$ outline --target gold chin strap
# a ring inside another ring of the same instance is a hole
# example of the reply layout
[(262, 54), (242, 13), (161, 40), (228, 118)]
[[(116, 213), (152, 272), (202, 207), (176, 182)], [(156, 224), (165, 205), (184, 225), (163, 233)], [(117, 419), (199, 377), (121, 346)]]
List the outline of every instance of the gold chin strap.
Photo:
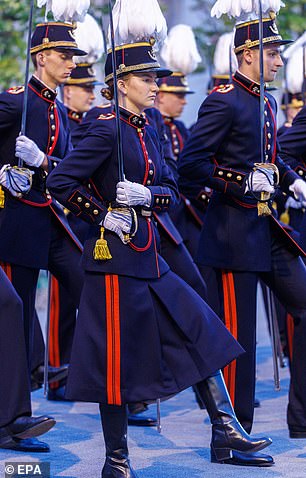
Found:
[[(272, 212), (268, 205), (268, 202), (270, 198), (270, 193), (263, 191), (262, 190), (260, 197), (260, 201), (258, 201), (257, 206), (258, 212), (258, 216), (267, 216), (272, 214)], [(255, 172), (257, 168), (264, 169), (273, 170), (274, 173), (276, 177), (275, 185), (279, 185), (279, 173), (278, 169), (276, 165), (272, 163), (255, 163), (254, 166), (254, 170)]]

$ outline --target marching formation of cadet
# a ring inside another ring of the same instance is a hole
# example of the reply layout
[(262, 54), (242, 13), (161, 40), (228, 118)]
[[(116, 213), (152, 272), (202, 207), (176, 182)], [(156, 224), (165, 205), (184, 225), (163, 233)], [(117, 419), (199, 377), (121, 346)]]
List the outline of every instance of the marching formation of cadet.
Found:
[[(179, 48), (181, 55), (171, 52), (171, 31), (163, 69), (156, 56), (152, 35), (145, 18), (142, 39), (134, 32), (124, 37), (124, 8), (115, 12), (116, 43), (108, 50), (105, 63), (105, 87), (100, 91), (109, 103), (93, 107), (97, 79), (89, 53), (77, 39), (74, 23), (53, 21), (38, 24), (32, 36), (30, 53), (35, 71), (28, 83), (27, 117), (25, 133), (20, 135), (25, 87), (13, 87), (0, 94), (0, 297), (1, 369), (4, 385), (0, 400), (0, 448), (24, 452), (49, 452), (49, 446), (36, 438), (51, 429), (56, 421), (50, 416), (31, 416), (31, 376), (40, 383), (44, 345), (34, 303), (40, 269), (50, 271), (50, 329), (49, 382), (65, 377), (49, 387), (49, 400), (75, 400), (99, 403), (106, 455), (101, 478), (137, 478), (128, 458), (127, 425), (153, 426), (157, 420), (141, 413), (153, 402), (162, 400), (192, 386), (201, 408), (206, 408), (212, 425), (210, 461), (229, 465), (272, 466), (273, 457), (258, 452), (272, 444), (270, 437), (251, 437), (254, 407), (256, 334), (256, 299), (258, 279), (268, 286), (293, 319), (290, 364), (291, 375), (287, 419), (290, 438), (306, 438), (306, 365), (303, 359), (306, 341), (306, 251), (305, 213), (289, 230), (271, 210), (275, 189), (281, 190), (289, 205), (299, 203), (303, 212), (306, 205), (306, 106), (284, 125), (277, 138), (275, 98), (264, 90), (264, 151), (261, 147), (260, 95), (261, 91), (258, 12), (238, 23), (233, 37), (237, 68), (232, 78), (214, 86), (200, 108), (197, 120), (190, 131), (180, 119), (189, 91), (186, 75), (192, 71), (184, 62), (183, 44)], [(272, 82), (283, 64), (279, 47), (287, 44), (278, 31), (274, 13), (268, 8), (263, 17), (263, 51), (264, 83)], [(304, 86), (299, 95), (286, 92), (286, 107), (302, 107)], [(160, 20), (158, 2), (149, 1), (146, 14)], [(177, 30), (186, 45), (190, 27), (179, 25)], [(56, 97), (60, 87), (63, 101)], [(142, 341), (135, 335), (141, 329)]]

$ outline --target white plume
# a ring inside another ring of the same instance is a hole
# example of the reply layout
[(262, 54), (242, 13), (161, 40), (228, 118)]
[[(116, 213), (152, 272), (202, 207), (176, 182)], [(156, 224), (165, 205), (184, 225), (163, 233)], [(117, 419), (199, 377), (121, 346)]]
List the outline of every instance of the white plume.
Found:
[(287, 87), (289, 92), (294, 94), (297, 93), (301, 93), (303, 84), (304, 76), (304, 68), (303, 66), (306, 61), (306, 51), (302, 43), (294, 50), (288, 59), (286, 70)]
[(74, 61), (77, 63), (96, 63), (101, 57), (104, 51), (104, 43), (102, 31), (96, 20), (90, 15), (87, 13), (83, 22), (78, 22), (77, 27), (74, 32), (74, 36), (77, 44), (79, 48), (87, 52), (87, 56), (74, 57)]
[(306, 46), (306, 30), (301, 36), (282, 53), (282, 55), (285, 59), (289, 59), (295, 50), (301, 47)]
[(37, 0), (38, 9), (46, 5), (45, 20), (47, 21), (48, 12), (51, 12), (53, 16), (55, 21), (72, 22), (83, 21), (90, 5), (90, 0)]
[[(257, 16), (259, 13), (259, 0), (217, 0), (211, 10), (211, 16), (219, 18), (224, 14), (226, 14), (230, 17), (239, 18), (248, 14), (255, 13)], [(280, 0), (262, 0), (262, 8), (263, 14), (267, 14), (271, 9), (276, 13), (278, 13), (281, 7), (286, 5)]]
[(115, 40), (115, 44), (121, 44), (139, 41), (148, 40), (152, 37), (154, 37), (157, 43), (156, 47), (159, 48), (165, 39), (167, 34), (167, 25), (157, 0), (117, 0), (113, 8), (113, 17)]
[(216, 45), (213, 62), (214, 64), (214, 73), (220, 75), (225, 75), (229, 74), (230, 70), (230, 59), (231, 61), (232, 72), (234, 73), (238, 67), (236, 56), (233, 49), (234, 47), (233, 40), (234, 42), (234, 32), (229, 32), (231, 33), (226, 33), (220, 36)]
[(193, 32), (190, 26), (182, 24), (180, 24), (173, 27), (170, 31), (161, 51), (161, 56), (169, 69), (181, 72), (186, 75), (194, 71), (201, 60), (200, 54), (199, 54)]

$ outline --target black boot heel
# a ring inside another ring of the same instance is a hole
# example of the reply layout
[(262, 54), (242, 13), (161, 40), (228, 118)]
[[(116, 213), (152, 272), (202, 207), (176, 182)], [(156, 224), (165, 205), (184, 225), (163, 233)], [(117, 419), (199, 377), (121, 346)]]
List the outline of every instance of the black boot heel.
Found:
[(231, 449), (229, 448), (214, 448), (212, 445), (211, 448), (211, 456), (214, 457), (214, 462), (222, 462), (225, 460), (232, 458), (232, 456), (233, 454)]

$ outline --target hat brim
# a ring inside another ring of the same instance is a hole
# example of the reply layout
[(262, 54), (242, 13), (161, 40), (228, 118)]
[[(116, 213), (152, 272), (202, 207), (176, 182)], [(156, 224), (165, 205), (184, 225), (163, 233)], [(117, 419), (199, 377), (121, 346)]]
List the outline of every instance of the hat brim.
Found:
[(170, 70), (162, 68), (148, 68), (146, 69), (138, 69), (134, 71), (130, 71), (130, 73), (152, 73), (150, 72), (156, 73), (157, 78), (161, 78), (163, 77), (170, 76), (173, 72)]
[(88, 54), (88, 53), (80, 49), (73, 47), (68, 46), (66, 47), (64, 46), (54, 47), (55, 50), (60, 51), (65, 50), (63, 51), (68, 51), (72, 52), (74, 56), (84, 56)]

